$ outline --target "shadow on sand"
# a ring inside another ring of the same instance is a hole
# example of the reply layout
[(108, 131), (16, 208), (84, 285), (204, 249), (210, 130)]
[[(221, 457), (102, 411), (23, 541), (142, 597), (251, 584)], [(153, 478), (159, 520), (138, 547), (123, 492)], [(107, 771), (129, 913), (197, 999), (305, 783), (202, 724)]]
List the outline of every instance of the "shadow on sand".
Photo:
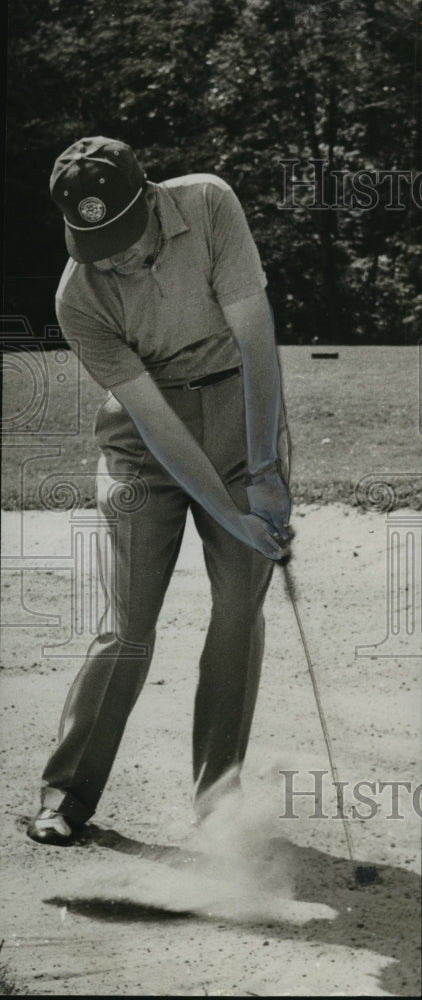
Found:
[[(271, 922), (265, 925), (265, 937), (287, 937), (301, 941), (316, 941), (335, 946), (369, 950), (393, 960), (383, 969), (378, 979), (378, 987), (396, 996), (420, 996), (420, 935), (421, 891), (419, 875), (400, 868), (378, 866), (380, 881), (361, 887), (353, 884), (350, 862), (314, 849), (295, 845), (285, 838), (280, 837), (271, 840), (268, 846), (268, 862), (273, 893), (282, 892), (282, 880), (277, 888), (277, 861), (283, 873), (287, 863), (295, 873), (295, 900), (313, 903), (323, 903), (338, 911), (335, 921), (311, 920), (301, 925), (294, 925), (287, 922)], [(126, 900), (113, 901), (93, 896), (87, 899), (78, 898), (69, 900), (62, 897), (47, 900), (51, 905), (64, 906), (81, 915), (101, 920), (116, 921), (141, 921), (209, 919), (190, 912), (177, 912)], [(146, 844), (126, 837), (114, 830), (105, 830), (91, 823), (86, 829), (86, 840), (101, 847), (161, 863), (173, 869), (182, 867), (188, 861), (194, 864), (201, 855), (176, 847)], [(262, 922), (255, 927), (252, 921), (248, 928), (262, 934)]]

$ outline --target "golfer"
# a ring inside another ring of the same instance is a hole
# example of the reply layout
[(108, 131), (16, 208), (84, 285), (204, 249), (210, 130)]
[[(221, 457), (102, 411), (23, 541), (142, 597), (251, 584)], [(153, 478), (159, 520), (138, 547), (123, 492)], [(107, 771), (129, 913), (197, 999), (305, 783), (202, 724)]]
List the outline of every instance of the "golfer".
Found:
[(68, 844), (95, 811), (113, 763), (129, 715), (146, 680), (153, 653), (157, 619), (177, 559), (189, 508), (201, 539), (212, 595), (211, 619), (200, 663), (193, 722), (194, 804), (199, 817), (207, 814), (227, 787), (238, 787), (257, 695), (264, 641), (263, 605), (275, 561), (281, 557), (290, 515), (287, 438), (271, 310), (265, 293), (266, 279), (241, 206), (229, 185), (212, 174), (191, 174), (156, 184), (149, 181), (132, 148), (120, 141), (97, 136), (77, 141), (56, 160), (51, 179), (51, 195), (63, 213), (69, 259), (57, 291), (57, 317), (66, 338), (77, 343), (81, 362), (108, 394), (97, 416), (95, 431), (101, 452), (97, 480), (97, 497), (106, 535), (113, 538), (113, 558), (100, 562), (108, 609), (65, 702), (58, 743), (43, 773), (42, 808), (28, 826), (29, 837), (43, 843)]

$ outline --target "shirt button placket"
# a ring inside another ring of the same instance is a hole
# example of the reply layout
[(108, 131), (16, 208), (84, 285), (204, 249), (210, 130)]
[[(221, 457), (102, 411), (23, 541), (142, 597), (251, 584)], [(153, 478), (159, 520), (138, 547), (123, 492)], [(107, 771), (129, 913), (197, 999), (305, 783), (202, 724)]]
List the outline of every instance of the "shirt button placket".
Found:
[(149, 270), (152, 278), (158, 288), (161, 297), (165, 297), (164, 296), (162, 285), (158, 277), (157, 271), (158, 269), (157, 265), (153, 264)]

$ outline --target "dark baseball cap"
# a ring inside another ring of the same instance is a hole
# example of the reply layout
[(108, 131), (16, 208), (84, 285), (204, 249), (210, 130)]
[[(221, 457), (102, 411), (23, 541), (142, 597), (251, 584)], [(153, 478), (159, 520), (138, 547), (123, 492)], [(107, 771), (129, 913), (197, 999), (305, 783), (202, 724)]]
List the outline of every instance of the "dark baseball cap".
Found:
[(146, 176), (131, 147), (123, 142), (99, 136), (80, 139), (64, 151), (56, 160), (50, 180), (50, 194), (63, 213), (65, 224), (65, 238), (68, 252), (77, 262), (88, 263), (117, 254), (127, 249), (142, 236), (148, 222), (148, 208), (144, 193), (147, 185)]

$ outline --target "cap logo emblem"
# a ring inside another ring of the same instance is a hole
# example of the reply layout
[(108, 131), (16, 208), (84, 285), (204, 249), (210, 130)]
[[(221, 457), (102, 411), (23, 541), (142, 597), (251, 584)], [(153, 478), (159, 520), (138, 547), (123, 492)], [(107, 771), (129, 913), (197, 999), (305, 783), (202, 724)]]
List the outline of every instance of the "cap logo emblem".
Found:
[(103, 219), (106, 213), (106, 206), (102, 200), (94, 196), (90, 196), (81, 201), (78, 206), (78, 210), (81, 217), (86, 221), (92, 223), (97, 223)]

